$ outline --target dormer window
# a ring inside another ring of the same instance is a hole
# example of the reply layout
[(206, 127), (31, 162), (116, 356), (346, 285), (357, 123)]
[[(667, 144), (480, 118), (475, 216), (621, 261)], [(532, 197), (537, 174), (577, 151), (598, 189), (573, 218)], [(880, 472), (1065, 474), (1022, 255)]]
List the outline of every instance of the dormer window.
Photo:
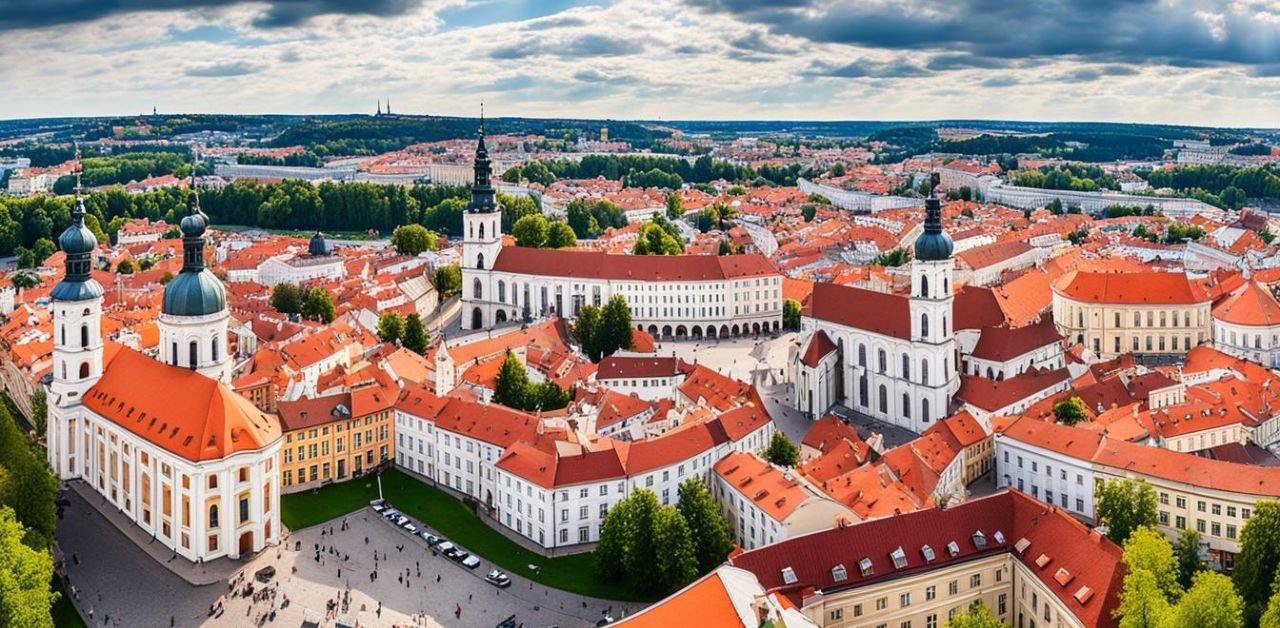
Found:
[(833, 567), (831, 571), (833, 580), (836, 582), (842, 582), (847, 580), (847, 571), (844, 565), (842, 564)]
[(928, 545), (924, 545), (921, 549), (921, 553), (927, 564), (935, 560), (936, 556), (934, 550)]
[(898, 546), (890, 555), (893, 561), (895, 569), (902, 569), (907, 567), (908, 563), (905, 553), (901, 546)]
[(980, 531), (976, 531), (972, 536), (972, 538), (974, 545), (977, 549), (981, 550), (985, 549), (987, 542), (985, 535)]
[(952, 541), (947, 544), (947, 548), (948, 552), (951, 557), (956, 557), (960, 552), (957, 542)]
[(795, 584), (798, 580), (793, 568), (789, 567), (785, 567), (780, 571), (785, 584)]
[(874, 574), (872, 563), (869, 557), (864, 557), (858, 563), (860, 572), (862, 576), (869, 576)]

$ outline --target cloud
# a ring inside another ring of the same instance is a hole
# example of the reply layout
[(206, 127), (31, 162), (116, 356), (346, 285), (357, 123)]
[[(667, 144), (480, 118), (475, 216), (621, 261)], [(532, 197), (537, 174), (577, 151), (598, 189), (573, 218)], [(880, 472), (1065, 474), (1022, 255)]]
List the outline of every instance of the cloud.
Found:
[(262, 70), (261, 66), (242, 61), (235, 62), (225, 62), (185, 68), (182, 73), (189, 77), (198, 77), (202, 78), (215, 77), (227, 77), (242, 76), (256, 73)]
[[(41, 0), (12, 0), (0, 4), (0, 31), (48, 27), (88, 22), (106, 17), (148, 11), (168, 11), (186, 9), (215, 9), (249, 4), (258, 5), (244, 0), (61, 0), (55, 3)], [(340, 0), (267, 0), (265, 9), (252, 23), (259, 28), (297, 27), (311, 18), (323, 15), (363, 15), (385, 17), (403, 15), (421, 6), (424, 0), (362, 0), (355, 2)]]
[(1020, 84), (1021, 82), (1017, 77), (1005, 75), (995, 76), (983, 80), (980, 84), (981, 86), (991, 88), (999, 88), (1015, 86)]
[(1274, 15), (1240, 0), (1052, 0), (1040, 2), (1007, 2), (999, 0), (903, 0), (892, 2), (870, 2), (863, 0), (789, 0), (782, 2), (743, 0), (689, 0), (706, 11), (734, 15), (740, 19), (766, 27), (773, 33), (802, 37), (812, 41), (891, 49), (933, 49), (963, 55), (939, 61), (944, 65), (969, 56), (991, 58), (1057, 57), (1109, 61), (1123, 59), (1135, 62), (1204, 62), (1260, 64), (1276, 61), (1276, 24), (1258, 15)]
[(541, 39), (525, 39), (492, 49), (489, 53), (490, 58), (502, 60), (516, 60), (534, 56), (545, 55), (564, 57), (604, 57), (636, 54), (644, 51), (645, 45), (637, 41), (594, 33), (587, 33), (561, 41)]
[(803, 73), (808, 76), (847, 78), (904, 78), (928, 75), (930, 71), (916, 63), (903, 59), (896, 59), (889, 61), (879, 61), (862, 58), (842, 65), (834, 65), (820, 61), (814, 63)]

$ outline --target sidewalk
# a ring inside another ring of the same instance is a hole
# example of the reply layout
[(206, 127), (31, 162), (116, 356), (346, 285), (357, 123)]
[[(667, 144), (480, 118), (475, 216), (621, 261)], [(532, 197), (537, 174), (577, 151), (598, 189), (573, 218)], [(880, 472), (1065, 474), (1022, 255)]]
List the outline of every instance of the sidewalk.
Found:
[(199, 564), (193, 563), (175, 553), (140, 528), (82, 480), (73, 480), (65, 484), (81, 498), (79, 502), (89, 507), (118, 530), (157, 563), (192, 585), (200, 586), (217, 583), (225, 583), (236, 573), (245, 567), (243, 562), (226, 558), (221, 558)]

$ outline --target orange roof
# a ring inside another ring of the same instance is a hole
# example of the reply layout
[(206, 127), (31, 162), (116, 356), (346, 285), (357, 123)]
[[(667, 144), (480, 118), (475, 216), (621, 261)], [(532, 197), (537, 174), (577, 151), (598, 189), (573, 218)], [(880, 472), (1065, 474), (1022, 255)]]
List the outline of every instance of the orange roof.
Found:
[(1062, 276), (1052, 288), (1059, 293), (1074, 300), (1096, 303), (1121, 304), (1193, 304), (1207, 302), (1209, 299), (1198, 286), (1184, 273), (1157, 272), (1153, 271), (1116, 273), (1104, 273), (1073, 271)]
[[(109, 342), (106, 351), (107, 364), (102, 378), (84, 394), (83, 403), (87, 408), (140, 437), (174, 454), (195, 462), (223, 458), (234, 453), (262, 449), (281, 437), (281, 428), (275, 417), (264, 413), (220, 382), (191, 370), (170, 366), (131, 349)], [(156, 394), (156, 391), (181, 391), (181, 394)]]
[(728, 485), (741, 494), (743, 499), (751, 501), (759, 510), (776, 521), (783, 521), (801, 504), (813, 496), (803, 485), (779, 469), (762, 460), (753, 454), (735, 451), (729, 453), (714, 466), (715, 471)]
[(1280, 325), (1280, 305), (1270, 290), (1254, 281), (1247, 281), (1229, 294), (1213, 308), (1213, 317), (1223, 322), (1246, 326), (1269, 326)]
[(743, 626), (742, 620), (717, 570), (663, 601), (653, 605), (628, 618), (621, 620), (617, 625), (624, 625), (630, 628), (665, 628), (682, 625), (713, 627)]

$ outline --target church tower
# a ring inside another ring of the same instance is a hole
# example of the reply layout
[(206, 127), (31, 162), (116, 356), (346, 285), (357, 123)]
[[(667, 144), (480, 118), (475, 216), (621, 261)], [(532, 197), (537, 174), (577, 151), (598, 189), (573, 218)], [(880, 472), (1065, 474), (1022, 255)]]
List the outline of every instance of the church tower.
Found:
[(201, 209), (193, 177), (187, 215), (180, 222), (183, 239), (183, 267), (179, 274), (165, 286), (162, 310), (159, 318), (160, 338), (160, 359), (167, 364), (195, 370), (211, 378), (230, 384), (232, 359), (227, 348), (228, 313), (225, 302), (225, 292), (221, 281), (204, 266), (204, 235), (209, 221)]
[(436, 351), (434, 367), (434, 391), (437, 396), (446, 396), (454, 389), (456, 381), (456, 371), (455, 364), (448, 350), (446, 341), (442, 336)]
[(51, 293), (55, 332), (50, 404), (63, 408), (80, 404), (83, 394), (98, 381), (103, 371), (103, 347), (101, 324), (104, 291), (102, 286), (91, 277), (92, 257), (98, 243), (95, 236), (85, 225), (85, 207), (81, 192), (79, 168), (77, 164), (76, 191), (71, 225), (59, 236), (59, 246), (66, 255), (64, 279), (55, 286)]
[[(923, 234), (916, 240), (911, 268), (912, 279), (909, 305), (913, 351), (919, 362), (914, 378), (924, 386), (918, 400), (920, 411), (911, 413), (920, 419), (920, 429), (928, 428), (926, 424), (947, 415), (950, 392), (959, 385), (954, 353), (953, 242), (943, 230), (940, 198), (932, 191), (926, 201), (926, 216)], [(933, 191), (939, 186), (938, 173), (931, 174)]]
[(484, 118), (482, 109), (475, 161), (471, 200), (464, 216), (462, 285), (464, 308), (462, 322), (464, 329), (481, 329), (492, 324), (485, 301), (493, 298), (488, 293), (489, 275), (501, 250), (501, 211), (496, 201), (496, 193), (491, 181), (492, 168), (485, 143)]

